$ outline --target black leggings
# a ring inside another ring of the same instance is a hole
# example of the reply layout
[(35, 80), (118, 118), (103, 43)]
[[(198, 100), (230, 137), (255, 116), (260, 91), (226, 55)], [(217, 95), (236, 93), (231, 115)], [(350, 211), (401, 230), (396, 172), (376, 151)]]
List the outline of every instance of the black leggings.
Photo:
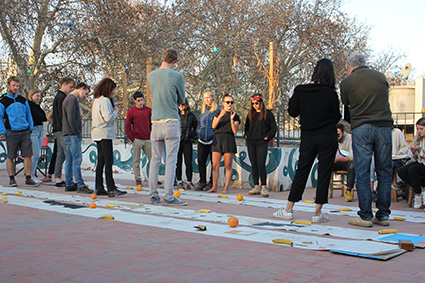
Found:
[(187, 180), (188, 182), (192, 182), (192, 177), (193, 173), (192, 162), (193, 151), (192, 142), (190, 141), (181, 141), (180, 143), (177, 162), (176, 173), (176, 177), (178, 181), (182, 180), (182, 168), (183, 156), (186, 168), (186, 174)]
[(268, 150), (268, 146), (267, 141), (254, 141), (246, 140), (247, 149), (252, 169), (252, 174), (254, 185), (259, 185), (259, 179), (261, 179), (261, 185), (266, 187), (267, 183), (266, 165), (265, 164), (267, 156)]
[(318, 179), (316, 193), (316, 204), (324, 204), (328, 202), (328, 193), (332, 169), (338, 144), (336, 133), (334, 134), (320, 134), (313, 137), (301, 138), (299, 161), (298, 162), (298, 167), (291, 188), (288, 200), (292, 202), (297, 202), (301, 200), (306, 185), (307, 179), (310, 173), (314, 161), (317, 155), (318, 157)]
[[(208, 155), (210, 158), (211, 161), (212, 159), (212, 155), (211, 150), (212, 144), (208, 145), (205, 145), (199, 142), (198, 143), (198, 157), (197, 155), (198, 162), (198, 166), (200, 179), (199, 183), (202, 184), (206, 184), (207, 182), (207, 172), (206, 174)], [(212, 183), (212, 165), (211, 168), (211, 173), (209, 183)]]
[(106, 183), (108, 191), (112, 191), (116, 188), (113, 176), (112, 165), (113, 167), (113, 145), (112, 140), (108, 139), (103, 139), (100, 141), (96, 141), (98, 152), (98, 160), (96, 169), (95, 180), (95, 187), (97, 191), (104, 190), (103, 181), (103, 169), (105, 168)]
[(398, 174), (402, 180), (413, 188), (415, 194), (420, 194), (422, 191), (421, 186), (425, 186), (425, 179), (420, 178), (423, 177), (421, 176), (425, 177), (425, 165), (422, 164), (417, 162), (413, 162), (402, 167), (398, 169)]

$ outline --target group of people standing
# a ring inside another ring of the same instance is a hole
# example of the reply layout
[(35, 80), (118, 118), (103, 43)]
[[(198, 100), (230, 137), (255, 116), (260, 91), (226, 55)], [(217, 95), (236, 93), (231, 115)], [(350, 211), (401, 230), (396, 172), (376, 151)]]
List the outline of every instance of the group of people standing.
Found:
[[(343, 165), (345, 170), (356, 172), (350, 175), (348, 193), (352, 200), (352, 188), (356, 176), (359, 207), (358, 217), (349, 220), (349, 224), (370, 227), (374, 224), (388, 226), (390, 213), (392, 168), (391, 158), (393, 121), (388, 99), (389, 86), (384, 74), (366, 67), (365, 55), (354, 53), (347, 59), (348, 75), (340, 84), (342, 103), (350, 109), (352, 136), (348, 136), (338, 122), (341, 118), (333, 63), (327, 58), (318, 61), (314, 69), (310, 83), (297, 86), (289, 102), (288, 113), (294, 117), (300, 117), (301, 137), (299, 161), (286, 206), (272, 214), (276, 218), (293, 219), (295, 203), (301, 200), (314, 159), (318, 157), (318, 179), (316, 195), (316, 208), (312, 218), (313, 222), (328, 222), (328, 218), (322, 211), (323, 205), (328, 202), (328, 190), (332, 171)], [(190, 189), (212, 193), (218, 191), (219, 169), (223, 158), (225, 170), (225, 181), (222, 193), (228, 194), (232, 173), (232, 161), (237, 150), (235, 135), (240, 125), (240, 117), (234, 110), (234, 98), (228, 94), (224, 94), (219, 105), (211, 91), (204, 92), (202, 109), (199, 121), (191, 111), (185, 95), (184, 79), (181, 73), (173, 69), (178, 60), (177, 51), (169, 47), (163, 54), (160, 68), (150, 73), (148, 79), (152, 96), (152, 108), (145, 106), (143, 93), (137, 91), (133, 96), (135, 104), (128, 112), (125, 129), (128, 137), (133, 144), (133, 165), (136, 184), (141, 185), (140, 160), (141, 149), (146, 153), (149, 163), (149, 182), (150, 202), (154, 204), (162, 202), (157, 190), (160, 162), (165, 157), (164, 190), (164, 205), (188, 205), (173, 195), (173, 187), (176, 181), (178, 186), (182, 186), (182, 162), (185, 161), (187, 182)], [(57, 154), (55, 172), (56, 186), (65, 187), (65, 191), (92, 193), (85, 185), (81, 177), (81, 119), (78, 99), (85, 99), (90, 90), (85, 83), (75, 84), (73, 80), (64, 78), (53, 105), (53, 128), (57, 143)], [(7, 166), (11, 184), (16, 186), (10, 160), (16, 157), (17, 147), (21, 147), (26, 177), (26, 185), (37, 185), (37, 179), (33, 179), (35, 165), (31, 165), (31, 150), (39, 152), (40, 126), (47, 118), (39, 106), (40, 91), (30, 92), (29, 103), (18, 95), (19, 81), (16, 77), (8, 80), (8, 93), (0, 102), (0, 133), (6, 135), (8, 151)], [(114, 103), (116, 83), (105, 77), (95, 88), (92, 110), (92, 140), (97, 143), (98, 155), (95, 190), (98, 195), (118, 196), (126, 193), (117, 189), (112, 176), (113, 154), (113, 140), (115, 136), (115, 121), (119, 114), (119, 109)], [(245, 122), (245, 135), (249, 158), (251, 162), (254, 187), (248, 194), (268, 196), (266, 165), (268, 144), (276, 135), (276, 123), (272, 112), (267, 110), (261, 94), (251, 96), (251, 106)], [(423, 162), (425, 154), (422, 145), (425, 134), (425, 122), (417, 121), (418, 133), (410, 149), (416, 158), (413, 163), (400, 170), (400, 177), (415, 188), (417, 199), (425, 202), (420, 186), (421, 180), (411, 175), (412, 169), (418, 174), (425, 172)], [(374, 158), (378, 184), (376, 206), (379, 211), (372, 215), (372, 193), (369, 179), (372, 158)], [(198, 164), (200, 181), (196, 186), (192, 182), (193, 169), (192, 164), (193, 155), (192, 141), (198, 136)], [(348, 157), (337, 153), (339, 143), (352, 143)], [(208, 183), (206, 170), (209, 157), (212, 163), (212, 171)], [(65, 183), (61, 179), (62, 163), (66, 158)], [(107, 190), (103, 187), (103, 169), (105, 173)], [(37, 162), (38, 156), (34, 154), (33, 163)]]
[[(0, 133), (6, 137), (7, 151), (7, 169), (10, 180), (10, 186), (17, 186), (15, 178), (15, 160), (19, 151), (23, 158), (25, 177), (25, 186), (39, 186), (43, 181), (51, 183), (53, 170), (49, 168), (50, 175), (40, 180), (36, 177), (36, 170), (39, 160), (43, 134), (43, 122), (47, 121), (46, 113), (40, 108), (41, 94), (40, 90), (31, 90), (28, 95), (28, 100), (18, 94), (20, 79), (14, 76), (8, 79), (7, 84), (8, 91), (0, 101)], [(93, 190), (89, 189), (82, 178), (81, 170), (82, 154), (81, 144), (82, 140), (82, 121), (80, 111), (79, 101), (85, 99), (91, 90), (87, 84), (81, 82), (76, 85), (73, 79), (66, 77), (60, 81), (60, 86), (53, 103), (53, 110), (50, 116), (55, 137), (54, 154), (50, 165), (54, 167), (55, 187), (62, 188), (66, 191), (91, 194)], [(97, 143), (98, 151), (98, 161), (96, 171), (96, 194), (112, 197), (127, 193), (117, 189), (112, 176), (113, 155), (112, 148), (112, 141), (115, 137), (115, 121), (119, 114), (119, 108), (113, 105), (113, 98), (116, 85), (110, 78), (104, 78), (96, 87), (94, 91), (94, 99), (92, 107), (92, 139)], [(103, 172), (105, 168), (108, 192), (103, 188)], [(65, 181), (62, 180), (62, 168), (65, 161)]]
[[(353, 160), (357, 185), (356, 184), (359, 206), (358, 217), (349, 219), (349, 224), (366, 227), (371, 227), (375, 224), (389, 227), (389, 220), (391, 200), (392, 160), (392, 135), (393, 121), (389, 103), (389, 85), (384, 74), (367, 67), (364, 54), (352, 53), (347, 61), (348, 76), (341, 82), (340, 87), (342, 103), (349, 108), (351, 119)], [(305, 185), (314, 160), (318, 155), (318, 180), (316, 194), (316, 208), (312, 218), (312, 222), (326, 222), (330, 220), (322, 211), (323, 205), (328, 202), (328, 191), (331, 174), (335, 161), (341, 161), (335, 158), (338, 146), (338, 139), (336, 125), (341, 118), (338, 98), (335, 88), (335, 74), (332, 62), (328, 59), (322, 59), (317, 62), (312, 76), (311, 83), (297, 86), (289, 102), (289, 114), (294, 117), (300, 116), (301, 130), (301, 140), (299, 162), (286, 207), (274, 212), (273, 217), (288, 219), (293, 219), (294, 215), (293, 208), (295, 203), (301, 200)], [(374, 216), (372, 210), (372, 193), (370, 181), (371, 162), (374, 157), (378, 182), (376, 206), (378, 210)], [(343, 141), (345, 136), (343, 128), (339, 128), (338, 132), (340, 136), (339, 141)], [(353, 186), (351, 179), (348, 186)]]
[[(205, 191), (211, 193), (218, 191), (219, 169), (223, 158), (225, 170), (225, 181), (222, 193), (227, 195), (231, 181), (233, 157), (237, 151), (235, 136), (240, 124), (239, 115), (233, 110), (234, 100), (232, 96), (226, 93), (222, 96), (221, 105), (217, 103), (212, 91), (203, 92), (203, 102), (199, 121), (191, 111), (184, 90), (184, 80), (182, 74), (172, 69), (177, 61), (177, 52), (173, 49), (167, 49), (163, 54), (161, 67), (148, 75), (148, 79), (152, 95), (152, 108), (143, 105), (143, 94), (137, 91), (133, 96), (135, 104), (128, 112), (125, 127), (127, 136), (133, 144), (133, 163), (136, 185), (141, 185), (140, 160), (140, 155), (142, 148), (150, 162), (149, 175), (150, 199), (152, 204), (161, 202), (157, 190), (159, 165), (165, 153), (164, 205), (186, 205), (187, 203), (174, 197), (172, 189), (175, 182), (179, 188), (187, 188), (198, 191)], [(271, 111), (267, 110), (260, 94), (255, 94), (251, 99), (250, 113), (245, 124), (245, 130), (249, 155), (252, 165), (253, 179), (255, 186), (249, 194), (260, 194), (264, 197), (268, 197), (266, 165), (268, 142), (273, 139), (276, 133), (276, 122)], [(193, 140), (198, 136), (198, 153), (197, 157), (200, 181), (196, 186), (192, 181), (193, 173)], [(183, 159), (185, 164), (187, 187), (183, 185), (182, 170)], [(211, 160), (212, 168), (209, 181), (207, 181), (207, 170), (208, 160)]]

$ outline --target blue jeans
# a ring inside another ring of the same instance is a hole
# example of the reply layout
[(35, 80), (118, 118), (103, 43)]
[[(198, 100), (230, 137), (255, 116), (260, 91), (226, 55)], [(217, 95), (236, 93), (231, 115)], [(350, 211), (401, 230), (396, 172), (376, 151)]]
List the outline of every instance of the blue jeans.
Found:
[(82, 138), (81, 136), (65, 136), (63, 137), (66, 147), (67, 153), (66, 155), (65, 170), (66, 186), (72, 186), (74, 182), (73, 181), (73, 175), (78, 188), (79, 187), (83, 187), (85, 184), (82, 178), (81, 172), (82, 154), (81, 146)]
[(32, 158), (32, 165), (31, 174), (35, 176), (36, 170), (40, 156), (43, 134), (43, 126), (39, 125), (40, 126), (34, 126), (31, 134), (32, 148), (33, 153)]
[(370, 179), (370, 171), (372, 157), (374, 153), (375, 165), (375, 169), (378, 181), (377, 193), (378, 195), (376, 205), (378, 211), (375, 216), (380, 220), (389, 220), (391, 200), (392, 162), (392, 136), (390, 127), (379, 127), (368, 124), (364, 124), (352, 130), (352, 143), (354, 159), (354, 163), (357, 180), (356, 181), (357, 192), (359, 201), (359, 210), (358, 215), (364, 220), (371, 220), (373, 216), (372, 209), (372, 197)]
[(177, 158), (180, 142), (180, 121), (176, 120), (172, 120), (164, 123), (152, 123), (151, 140), (152, 155), (149, 172), (149, 181), (150, 195), (158, 196), (157, 185), (159, 172), (159, 168), (165, 147), (165, 152), (166, 156), (165, 160), (165, 173), (164, 188), (165, 192), (164, 199), (170, 201), (174, 200), (173, 187), (175, 177), (177, 162)]

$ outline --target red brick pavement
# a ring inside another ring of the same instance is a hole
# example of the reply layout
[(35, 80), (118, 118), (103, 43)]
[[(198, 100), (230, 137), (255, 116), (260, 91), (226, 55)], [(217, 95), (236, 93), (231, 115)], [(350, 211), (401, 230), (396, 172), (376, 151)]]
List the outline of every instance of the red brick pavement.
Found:
[[(417, 249), (387, 261), (373, 260), (336, 254), (326, 251), (316, 251), (209, 236), (207, 231), (203, 233), (180, 232), (172, 230), (125, 223), (114, 221), (101, 221), (97, 219), (59, 213), (0, 203), (0, 282), (383, 282), (425, 282), (425, 250)], [(194, 209), (207, 208), (218, 212), (272, 219), (271, 214), (276, 209), (218, 203), (209, 203), (191, 200), (187, 208)], [(406, 222), (391, 222), (392, 228), (411, 233), (424, 233), (425, 225)], [(119, 199), (130, 202), (148, 203), (148, 197), (143, 195), (127, 194)], [(332, 215), (329, 225), (354, 228), (347, 224), (348, 217)], [(331, 204), (346, 205), (355, 208), (357, 202), (345, 203), (342, 197), (337, 196), (330, 200)], [(393, 203), (392, 209), (411, 210), (404, 201)], [(64, 192), (51, 186), (43, 185), (34, 189), (52, 192)], [(116, 182), (125, 186), (132, 186), (132, 180), (119, 179), (117, 174)], [(271, 198), (286, 199), (287, 192), (282, 193), (271, 193)], [(4, 169), (0, 174), (0, 184), (9, 183)], [(310, 219), (311, 214), (303, 212), (296, 212), (297, 218)], [(305, 199), (313, 199), (314, 189), (307, 189)], [(230, 194), (242, 193), (247, 196), (247, 190), (233, 189)], [(22, 176), (16, 181), (23, 184)], [(94, 178), (84, 177), (92, 181)], [(374, 231), (381, 227), (374, 227)]]

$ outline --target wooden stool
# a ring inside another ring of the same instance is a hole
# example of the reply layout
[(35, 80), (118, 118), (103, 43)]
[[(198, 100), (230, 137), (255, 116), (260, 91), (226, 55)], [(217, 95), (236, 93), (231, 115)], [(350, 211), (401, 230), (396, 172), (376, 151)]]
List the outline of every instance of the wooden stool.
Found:
[[(333, 190), (341, 190), (341, 198), (344, 194), (344, 190), (346, 189), (346, 184), (345, 180), (347, 173), (347, 171), (335, 171), (333, 172), (332, 172), (329, 189), (330, 190), (329, 197), (329, 198), (333, 198)], [(336, 178), (334, 178), (338, 176), (340, 177)]]

